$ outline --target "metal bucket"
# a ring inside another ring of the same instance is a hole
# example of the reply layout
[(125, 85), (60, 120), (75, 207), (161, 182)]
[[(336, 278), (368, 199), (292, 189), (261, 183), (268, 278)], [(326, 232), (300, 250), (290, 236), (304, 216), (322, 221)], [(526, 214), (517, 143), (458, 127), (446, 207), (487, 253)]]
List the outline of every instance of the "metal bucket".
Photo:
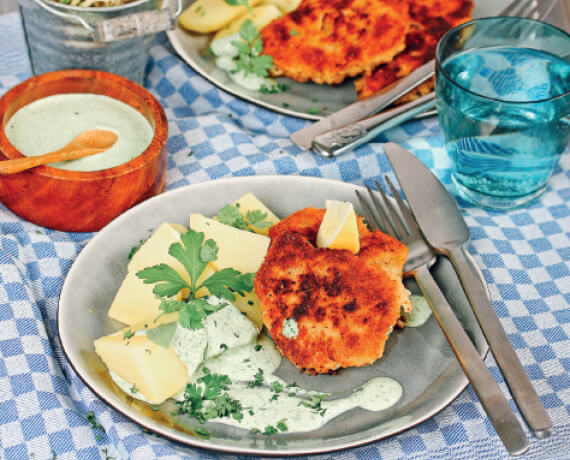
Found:
[(180, 10), (180, 0), (178, 12), (173, 12), (170, 8), (160, 9), (164, 0), (137, 0), (120, 6), (102, 7), (83, 7), (71, 6), (48, 0), (18, 0), (28, 51), (33, 73), (37, 74), (64, 69), (86, 69), (101, 70), (118, 74), (142, 85), (154, 33), (175, 28), (176, 17)]

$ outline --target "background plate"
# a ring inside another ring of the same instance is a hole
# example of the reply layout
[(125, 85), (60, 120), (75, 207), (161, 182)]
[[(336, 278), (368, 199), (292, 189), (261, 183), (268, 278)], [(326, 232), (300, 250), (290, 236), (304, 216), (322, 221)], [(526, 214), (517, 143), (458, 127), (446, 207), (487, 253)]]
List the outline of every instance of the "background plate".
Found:
[[(306, 376), (301, 374), (284, 359), (277, 374), (289, 383), (296, 382), (303, 387), (329, 393), (351, 390), (376, 376), (386, 376), (396, 379), (403, 386), (403, 396), (395, 406), (384, 411), (370, 412), (358, 408), (337, 417), (320, 429), (305, 433), (285, 433), (271, 437), (251, 435), (245, 430), (218, 424), (207, 424), (212, 438), (205, 439), (192, 435), (192, 429), (197, 423), (192, 420), (173, 423), (168, 417), (172, 407), (166, 402), (158, 413), (117, 389), (110, 380), (103, 364), (94, 352), (93, 340), (117, 330), (123, 326), (107, 317), (108, 308), (126, 273), (129, 250), (164, 221), (188, 224), (189, 214), (193, 212), (213, 216), (222, 207), (251, 191), (281, 217), (306, 206), (324, 207), (325, 198), (356, 202), (354, 191), (356, 185), (318, 178), (293, 176), (255, 176), (225, 179), (179, 188), (147, 200), (123, 214), (94, 236), (82, 251), (69, 271), (61, 292), (58, 316), (58, 329), (64, 352), (77, 373), (92, 390), (112, 407), (146, 428), (188, 445), (242, 454), (283, 455), (314, 454), (356, 446), (386, 437), (411, 427), (435, 414), (455, 399), (468, 383), (433, 316), (421, 327), (394, 331), (387, 343), (384, 357), (371, 366), (341, 370), (337, 375)], [(433, 269), (434, 275), (481, 355), (486, 355), (487, 346), (453, 269), (447, 259), (442, 258)], [(410, 289), (415, 289), (412, 283), (407, 283)]]
[[(277, 78), (277, 81), (288, 85), (290, 89), (283, 93), (275, 94), (263, 94), (257, 91), (250, 91), (245, 89), (233, 82), (226, 72), (216, 67), (212, 56), (207, 49), (212, 35), (193, 34), (178, 26), (175, 30), (166, 33), (172, 45), (181, 58), (198, 73), (220, 88), (229, 93), (277, 112), (312, 120), (316, 120), (335, 112), (349, 104), (357, 101), (352, 80), (348, 79), (342, 84), (333, 86), (310, 83), (299, 83), (287, 78)], [(480, 17), (493, 16), (509, 4), (509, 0), (474, 0), (475, 5), (473, 14), (475, 18)], [(181, 0), (184, 8), (190, 5), (195, 0)]]

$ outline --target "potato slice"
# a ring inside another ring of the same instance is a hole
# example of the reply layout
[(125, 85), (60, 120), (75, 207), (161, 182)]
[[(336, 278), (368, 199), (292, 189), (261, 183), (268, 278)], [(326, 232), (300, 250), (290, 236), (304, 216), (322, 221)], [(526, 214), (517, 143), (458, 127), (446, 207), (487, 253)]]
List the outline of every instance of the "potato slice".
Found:
[(302, 0), (262, 0), (262, 5), (274, 5), (278, 7), (284, 14), (286, 14), (297, 9)]
[[(233, 20), (248, 11), (247, 7), (243, 5), (232, 6), (224, 0), (197, 0), (180, 14), (179, 19), (181, 26), (190, 31), (201, 33), (210, 33), (218, 30), (230, 23)], [(251, 7), (258, 5), (261, 0), (248, 0)]]

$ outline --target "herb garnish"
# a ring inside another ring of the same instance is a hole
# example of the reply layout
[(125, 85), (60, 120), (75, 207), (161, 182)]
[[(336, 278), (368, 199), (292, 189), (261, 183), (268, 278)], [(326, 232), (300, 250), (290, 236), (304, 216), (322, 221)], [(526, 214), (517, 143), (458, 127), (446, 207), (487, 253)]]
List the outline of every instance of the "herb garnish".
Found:
[(128, 257), (128, 260), (131, 260), (134, 255), (146, 241), (148, 239), (141, 239), (137, 245), (131, 248), (127, 257)]
[(283, 385), (278, 381), (275, 381), (271, 383), (272, 390), (276, 393), (280, 393), (283, 389)]
[(317, 395), (312, 395), (310, 401), (302, 401), (298, 404), (315, 410), (315, 412), (322, 416), (324, 416), (326, 412), (326, 408), (322, 408), (321, 403), (328, 395), (326, 394), (321, 394)]
[[(182, 264), (187, 272), (191, 281), (190, 286), (175, 269), (165, 264), (161, 264), (145, 268), (137, 272), (137, 276), (143, 280), (145, 284), (156, 284), (152, 292), (159, 297), (173, 297), (181, 290), (186, 288), (190, 290), (189, 300), (194, 301), (196, 297), (196, 292), (202, 287), (206, 287), (211, 294), (233, 302), (236, 298), (235, 293), (242, 295), (252, 290), (254, 273), (243, 274), (231, 268), (225, 268), (216, 272), (199, 284), (198, 280), (209, 262), (217, 259), (218, 246), (214, 240), (210, 239), (204, 241), (204, 233), (191, 230), (181, 235), (181, 242), (173, 243), (169, 248), (168, 253)], [(177, 307), (172, 311), (178, 311), (181, 307)], [(167, 312), (167, 307), (161, 308)]]
[(281, 83), (276, 83), (270, 85), (262, 84), (258, 91), (262, 93), (263, 94), (274, 94), (284, 92), (291, 88), (289, 87), (291, 86)]
[(127, 340), (134, 336), (134, 333), (130, 330), (132, 329), (128, 329), (124, 332), (123, 337), (123, 338)]
[(263, 369), (259, 368), (258, 367), (258, 371), (254, 376), (254, 380), (249, 382), (248, 383), (248, 388), (252, 388), (263, 385), (264, 378), (263, 373)]
[(227, 5), (234, 6), (238, 6), (242, 5), (247, 7), (248, 10), (252, 13), (253, 13), (253, 11), (250, 5), (248, 0), (224, 0)]
[(237, 205), (226, 205), (218, 211), (216, 218), (220, 222), (238, 229), (254, 232), (250, 227), (254, 227), (260, 229), (268, 228), (273, 224), (266, 220), (268, 215), (267, 212), (263, 212), (260, 210), (247, 211), (245, 217), (240, 213)]
[(185, 414), (192, 418), (196, 418), (200, 423), (205, 423), (207, 420), (220, 417), (231, 417), (240, 421), (243, 417), (242, 407), (240, 402), (230, 397), (227, 392), (221, 393), (229, 388), (231, 381), (227, 375), (211, 374), (208, 368), (202, 368), (205, 375), (197, 379), (197, 384), (188, 384), (185, 389), (183, 401), (175, 402), (179, 406), (176, 414)]
[[(242, 25), (239, 30), (239, 36), (245, 41), (232, 41), (231, 43), (238, 51), (238, 55), (235, 59), (236, 67), (232, 72), (233, 74), (243, 70), (244, 77), (251, 73), (260, 77), (264, 78), (269, 75), (269, 70), (273, 65), (273, 60), (272, 56), (266, 55), (261, 55), (263, 48), (263, 43), (255, 24), (248, 18)], [(240, 0), (231, 0), (235, 2)], [(227, 2), (230, 0), (224, 0)]]

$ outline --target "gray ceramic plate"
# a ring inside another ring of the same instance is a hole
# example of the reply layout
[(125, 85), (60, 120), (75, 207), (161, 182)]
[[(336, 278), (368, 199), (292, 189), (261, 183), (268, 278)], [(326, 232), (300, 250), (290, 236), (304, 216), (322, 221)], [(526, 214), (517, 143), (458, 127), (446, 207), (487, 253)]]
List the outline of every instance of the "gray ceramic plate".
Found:
[[(166, 402), (158, 412), (124, 394), (113, 385), (93, 348), (94, 339), (117, 330), (123, 326), (107, 317), (107, 310), (126, 272), (127, 256), (131, 248), (164, 221), (188, 224), (189, 214), (195, 212), (210, 216), (215, 215), (220, 208), (251, 191), (281, 217), (306, 206), (324, 207), (325, 199), (349, 200), (355, 202), (354, 185), (325, 179), (294, 176), (259, 176), (223, 179), (176, 189), (143, 202), (119, 217), (102, 230), (86, 245), (69, 271), (61, 293), (58, 317), (59, 334), (65, 354), (80, 377), (97, 395), (115, 409), (146, 428), (182, 443), (197, 447), (244, 454), (275, 455), (314, 454), (356, 446), (384, 438), (409, 428), (432, 416), (454, 400), (466, 385), (467, 381), (433, 316), (420, 328), (408, 328), (394, 332), (388, 341), (384, 357), (372, 366), (342, 370), (335, 376), (303, 376), (284, 359), (277, 374), (289, 382), (295, 382), (304, 387), (328, 393), (348, 391), (376, 376), (386, 376), (396, 379), (403, 386), (403, 397), (396, 405), (386, 411), (370, 412), (358, 408), (337, 417), (320, 429), (305, 433), (286, 433), (271, 437), (250, 434), (245, 430), (218, 424), (209, 424), (210, 440), (192, 435), (193, 420), (169, 420), (170, 406)], [(487, 346), (452, 268), (443, 258), (434, 268), (434, 274), (482, 356), (487, 353)], [(416, 286), (409, 282), (409, 288), (415, 290)]]
[[(290, 89), (283, 93), (275, 94), (263, 94), (257, 91), (249, 91), (233, 82), (226, 72), (216, 67), (212, 56), (207, 49), (211, 39), (211, 35), (192, 34), (179, 26), (173, 31), (166, 32), (170, 42), (180, 57), (198, 73), (223, 90), (229, 93), (277, 112), (302, 118), (316, 120), (335, 112), (356, 100), (353, 83), (350, 79), (339, 85), (333, 86), (310, 83), (299, 83), (287, 78), (277, 78), (279, 82), (288, 85)], [(483, 17), (495, 15), (509, 4), (509, 0), (474, 0), (475, 6), (472, 17)], [(183, 8), (190, 5), (195, 0), (181, 0)], [(177, 0), (168, 0), (175, 4)]]

